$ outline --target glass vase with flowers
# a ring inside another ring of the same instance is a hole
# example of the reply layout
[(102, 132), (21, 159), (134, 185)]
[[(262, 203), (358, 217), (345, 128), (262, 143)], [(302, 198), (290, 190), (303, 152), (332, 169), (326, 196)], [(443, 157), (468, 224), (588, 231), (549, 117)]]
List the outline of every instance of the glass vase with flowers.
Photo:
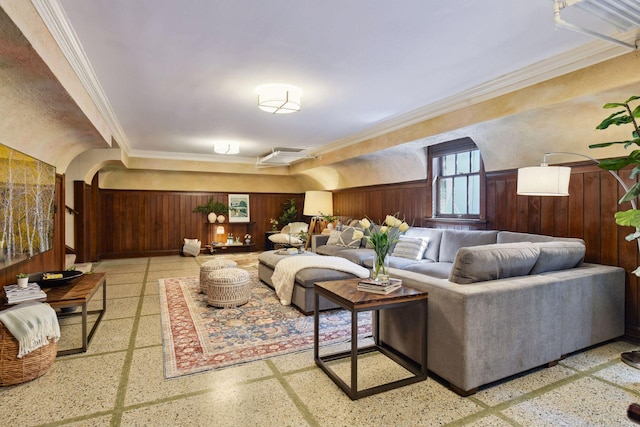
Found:
[(368, 241), (368, 245), (375, 250), (376, 257), (372, 272), (372, 278), (378, 282), (385, 284), (389, 282), (388, 256), (393, 247), (398, 241), (400, 235), (409, 229), (409, 225), (405, 221), (398, 219), (397, 215), (387, 215), (381, 226), (377, 226), (367, 218), (360, 219), (360, 225), (365, 231), (357, 230), (354, 234), (354, 238), (364, 238)]

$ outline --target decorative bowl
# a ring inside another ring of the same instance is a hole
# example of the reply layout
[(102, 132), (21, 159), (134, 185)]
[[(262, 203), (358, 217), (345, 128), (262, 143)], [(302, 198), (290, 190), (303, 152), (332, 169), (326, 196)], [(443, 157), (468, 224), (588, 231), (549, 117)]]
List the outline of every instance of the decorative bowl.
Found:
[[(44, 287), (57, 286), (65, 284), (70, 281), (83, 275), (83, 271), (68, 270), (63, 271), (51, 271), (40, 274), (35, 280), (40, 286)], [(53, 274), (62, 274), (62, 277), (60, 278), (45, 279), (44, 276), (46, 273)]]

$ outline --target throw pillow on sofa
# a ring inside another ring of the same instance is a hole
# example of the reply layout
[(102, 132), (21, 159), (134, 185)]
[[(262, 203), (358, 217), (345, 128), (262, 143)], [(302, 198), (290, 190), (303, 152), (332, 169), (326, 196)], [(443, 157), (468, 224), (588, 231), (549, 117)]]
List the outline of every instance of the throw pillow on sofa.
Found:
[(340, 234), (338, 241), (336, 245), (345, 247), (356, 248), (360, 248), (360, 239), (354, 239), (354, 233), (357, 229), (355, 227), (351, 227), (347, 226), (349, 227), (344, 227)]
[(326, 243), (326, 245), (337, 245), (340, 239), (340, 238), (342, 231), (340, 230), (332, 230), (328, 239)]
[(395, 245), (391, 254), (393, 256), (406, 258), (418, 261), (422, 258), (430, 239), (426, 238), (400, 236), (398, 241)]
[(537, 261), (540, 254), (540, 249), (531, 244), (525, 243), (515, 243), (511, 244), (492, 244), (469, 247), (461, 247), (457, 253), (449, 277), (449, 281), (460, 284), (470, 284), (478, 282), (528, 275)]

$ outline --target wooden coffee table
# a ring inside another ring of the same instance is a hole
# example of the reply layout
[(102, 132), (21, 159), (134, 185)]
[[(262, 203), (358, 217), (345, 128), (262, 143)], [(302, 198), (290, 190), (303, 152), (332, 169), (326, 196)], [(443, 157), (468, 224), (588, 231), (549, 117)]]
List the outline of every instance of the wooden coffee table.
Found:
[[(86, 352), (89, 344), (106, 310), (106, 273), (91, 273), (72, 280), (66, 284), (61, 286), (48, 287), (42, 287), (43, 291), (47, 294), (47, 298), (46, 302), (53, 308), (70, 308), (81, 307), (82, 313), (58, 313), (59, 317), (75, 316), (82, 315), (82, 346), (77, 348), (69, 349), (58, 351), (57, 356)], [(102, 308), (98, 310), (87, 311), (87, 306), (88, 303), (100, 287), (102, 287)], [(87, 320), (89, 314), (95, 314), (99, 315), (88, 334)]]
[[(427, 311), (428, 293), (404, 286), (386, 295), (357, 291), (357, 284), (359, 279), (344, 280), (321, 282), (314, 284), (314, 297), (315, 307), (319, 307), (319, 300), (321, 296), (337, 304), (341, 307), (351, 312), (352, 318), (351, 350), (319, 356), (319, 310), (315, 309), (314, 320), (314, 360), (317, 365), (353, 400), (368, 396), (427, 379)], [(415, 324), (415, 335), (422, 338), (422, 359), (420, 365), (379, 341), (379, 331), (374, 331), (375, 343), (370, 346), (358, 348), (358, 322), (357, 313), (364, 311), (373, 311), (373, 324), (374, 328), (379, 328), (379, 314), (380, 310), (401, 306), (407, 304), (422, 304), (425, 313), (424, 324)], [(380, 352), (411, 372), (413, 376), (363, 390), (358, 390), (357, 383), (357, 369), (358, 355), (376, 351)], [(349, 356), (351, 360), (351, 385), (347, 385), (325, 362), (348, 358)]]

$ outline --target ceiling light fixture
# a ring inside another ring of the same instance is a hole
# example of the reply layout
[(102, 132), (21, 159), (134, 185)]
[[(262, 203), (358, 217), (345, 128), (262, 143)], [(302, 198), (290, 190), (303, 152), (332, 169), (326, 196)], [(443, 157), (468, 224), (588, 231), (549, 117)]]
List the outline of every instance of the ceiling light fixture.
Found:
[(300, 89), (294, 86), (281, 84), (270, 84), (260, 86), (256, 89), (258, 96), (258, 107), (262, 110), (272, 114), (286, 114), (296, 112), (301, 109), (301, 97), (302, 93)]
[(236, 142), (215, 142), (214, 145), (214, 152), (218, 154), (226, 154), (230, 155), (239, 153), (239, 144)]

